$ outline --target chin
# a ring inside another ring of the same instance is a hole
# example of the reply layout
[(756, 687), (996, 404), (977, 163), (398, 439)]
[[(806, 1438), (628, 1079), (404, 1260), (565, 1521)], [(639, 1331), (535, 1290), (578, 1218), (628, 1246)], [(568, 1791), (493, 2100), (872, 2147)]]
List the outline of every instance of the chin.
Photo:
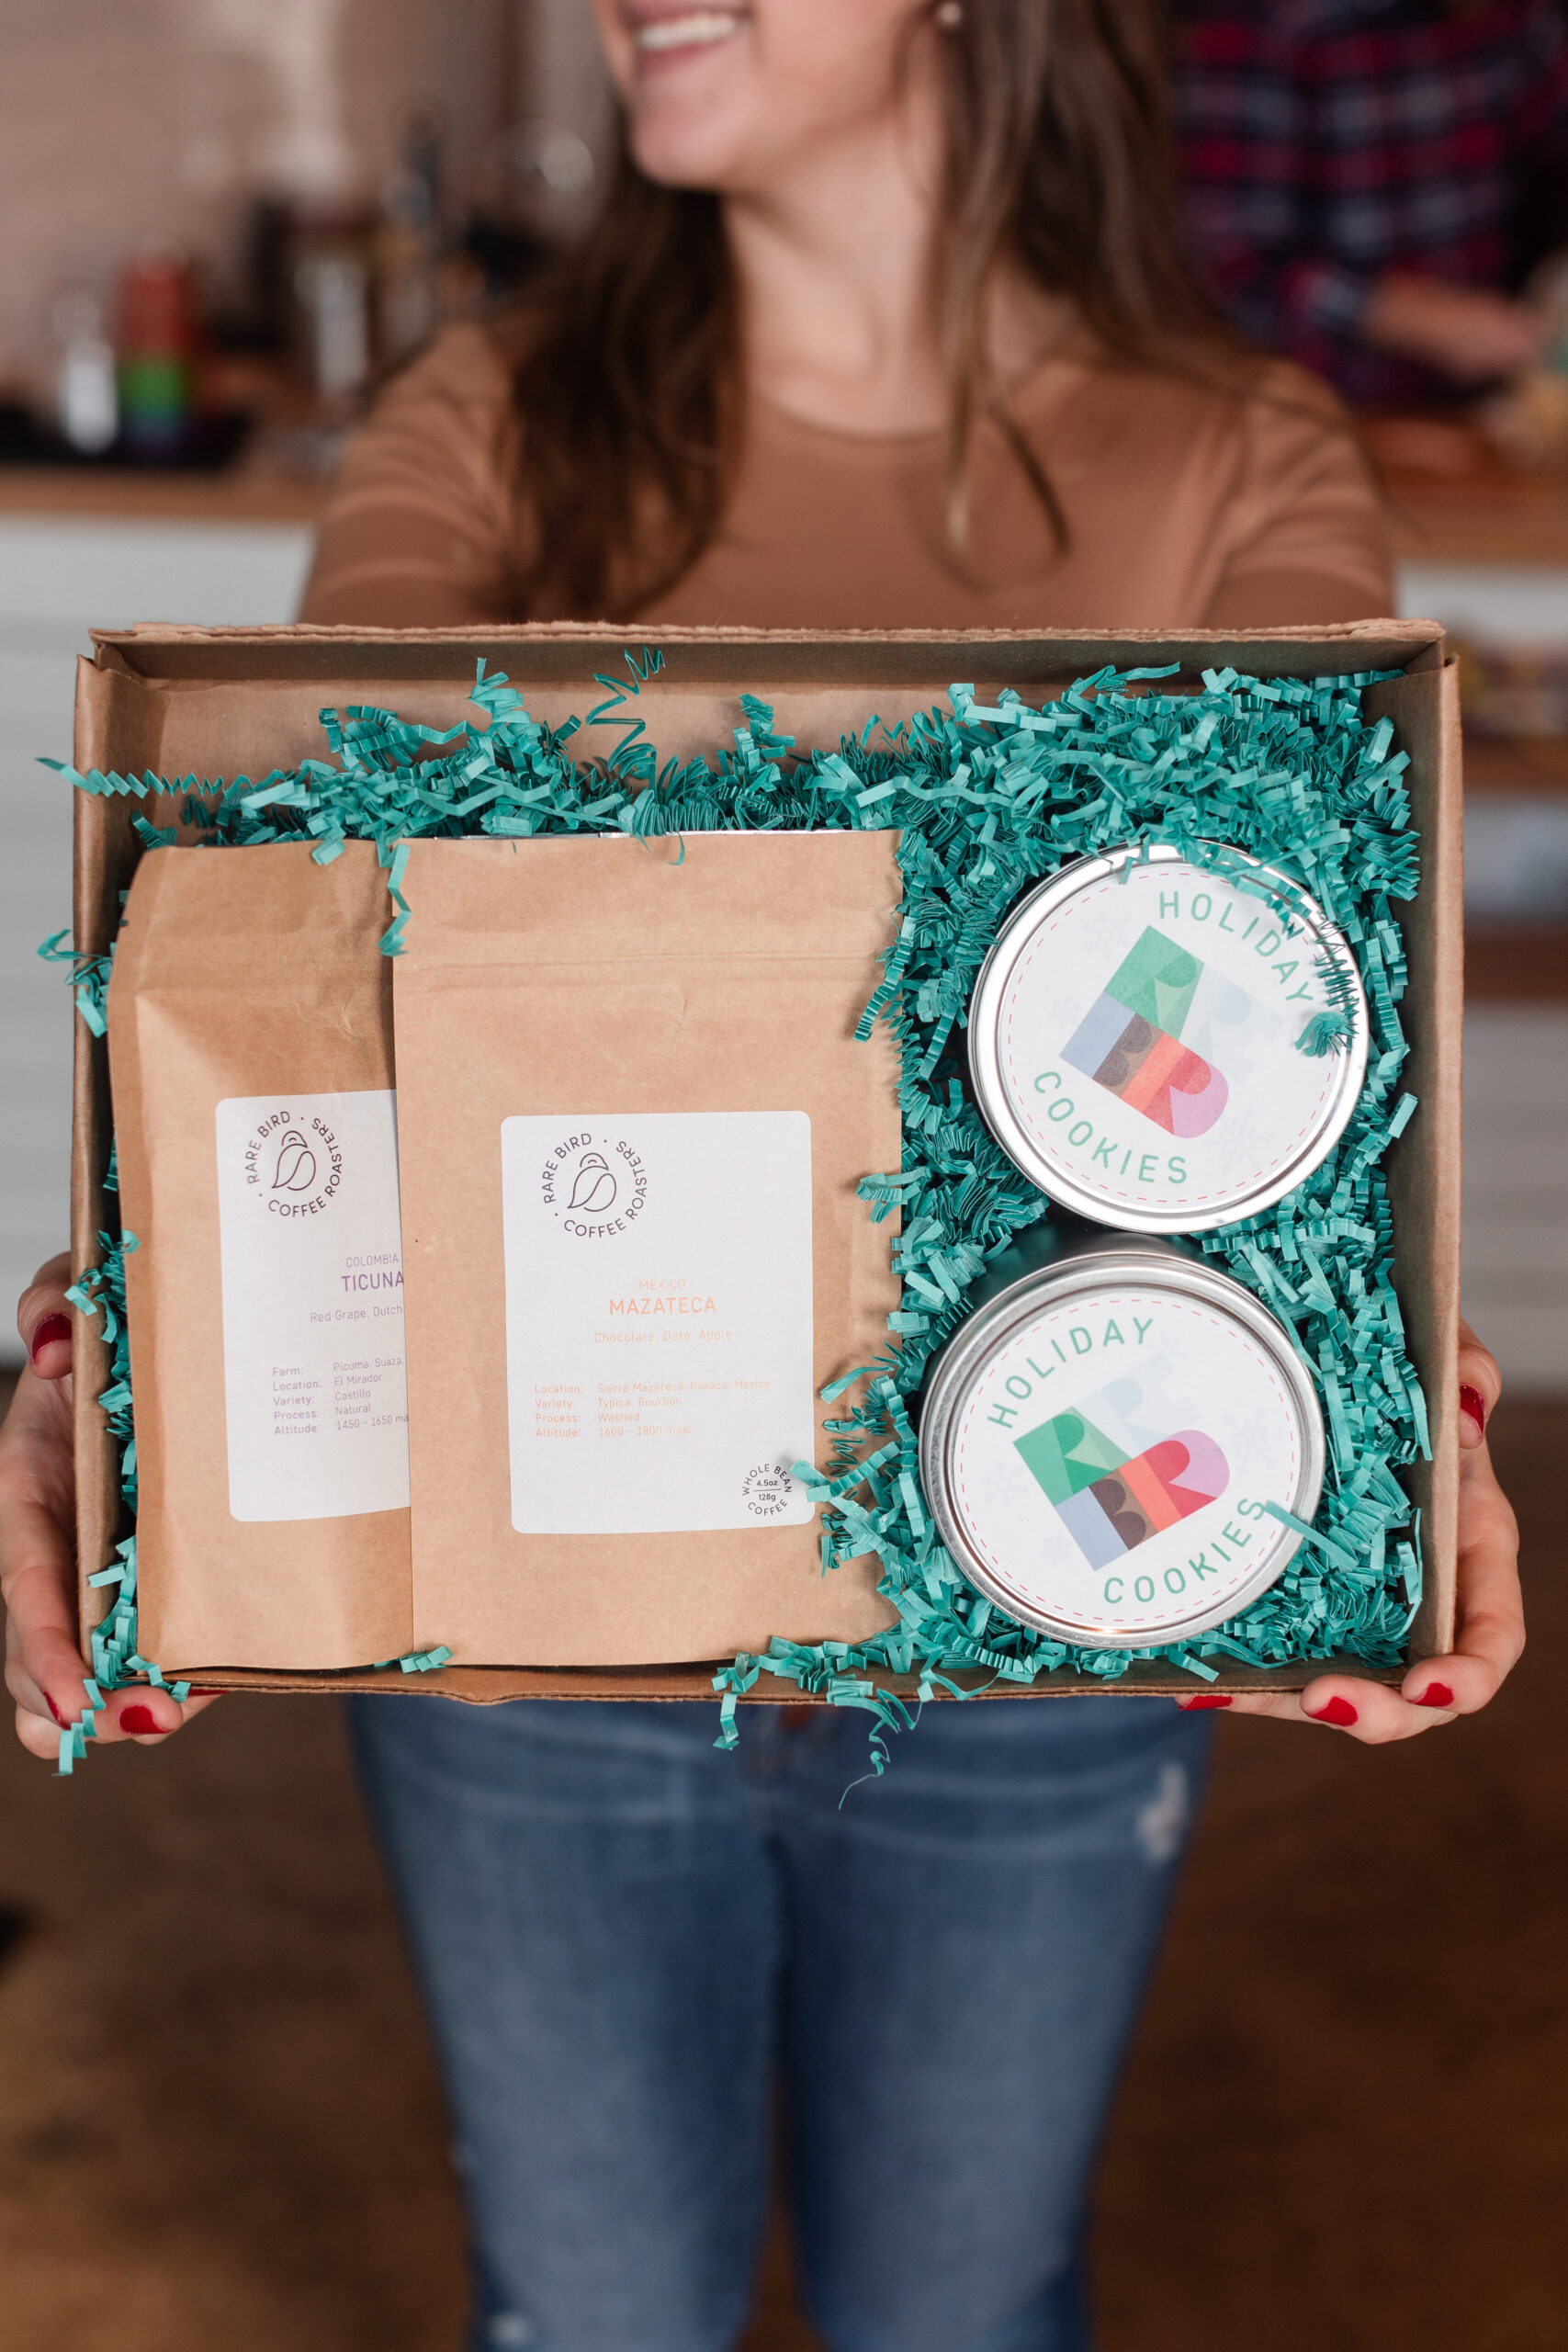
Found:
[(736, 137), (733, 116), (660, 105), (634, 110), (627, 128), (630, 149), (638, 170), (649, 179), (663, 186), (722, 193), (739, 185), (745, 176), (742, 161), (746, 144)]

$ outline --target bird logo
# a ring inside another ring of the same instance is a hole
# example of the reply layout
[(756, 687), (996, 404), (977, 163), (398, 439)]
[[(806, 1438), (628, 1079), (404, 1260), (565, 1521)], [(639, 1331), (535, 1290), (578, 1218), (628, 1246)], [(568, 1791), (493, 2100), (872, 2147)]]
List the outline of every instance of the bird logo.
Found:
[(301, 1135), (290, 1128), (282, 1136), (272, 1189), (300, 1193), (310, 1189), (316, 1180), (316, 1161), (314, 1154)]
[(567, 1206), (569, 1212), (595, 1216), (608, 1211), (615, 1202), (617, 1191), (616, 1180), (602, 1154), (594, 1149), (584, 1153), (579, 1164)]

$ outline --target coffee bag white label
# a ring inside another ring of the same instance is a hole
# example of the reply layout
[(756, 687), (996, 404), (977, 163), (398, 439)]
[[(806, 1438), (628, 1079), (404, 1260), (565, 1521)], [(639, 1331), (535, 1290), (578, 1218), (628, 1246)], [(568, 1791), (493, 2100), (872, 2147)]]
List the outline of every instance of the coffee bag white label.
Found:
[(217, 1107), (217, 1135), (230, 1510), (237, 1521), (274, 1521), (339, 1517), (407, 1508), (410, 1489), (395, 1093), (388, 1089), (346, 1092), (223, 1099)]
[(522, 1533), (649, 1533), (809, 1522), (814, 1506), (790, 1465), (815, 1453), (810, 1120), (801, 1112), (511, 1116), (501, 1126), (513, 1526)]

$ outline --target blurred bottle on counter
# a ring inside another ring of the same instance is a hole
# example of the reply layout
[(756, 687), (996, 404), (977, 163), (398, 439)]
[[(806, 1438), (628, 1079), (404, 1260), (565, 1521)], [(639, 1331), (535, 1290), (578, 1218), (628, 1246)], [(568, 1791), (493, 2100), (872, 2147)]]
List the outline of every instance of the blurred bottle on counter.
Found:
[(118, 392), (122, 440), (129, 453), (149, 459), (166, 459), (178, 452), (186, 438), (193, 408), (200, 339), (194, 277), (188, 258), (179, 247), (161, 243), (145, 246), (122, 271), (118, 286), (117, 330)]
[(445, 240), (442, 204), (441, 126), (435, 115), (422, 110), (411, 119), (404, 140), (401, 163), (383, 187), (375, 247), (377, 357), (382, 368), (397, 366), (419, 349), (435, 331), (441, 310), (440, 271)]
[(482, 269), (488, 300), (503, 302), (550, 266), (562, 248), (575, 241), (593, 216), (598, 192), (598, 169), (591, 146), (570, 125), (552, 119), (532, 117), (511, 124), (482, 150), (470, 180), (472, 207), (464, 234), (464, 247)]
[(85, 458), (102, 456), (119, 437), (119, 411), (116, 356), (102, 297), (91, 288), (75, 287), (63, 289), (53, 305), (52, 323), (59, 349), (55, 383), (55, 417), (62, 437), (74, 453)]
[(314, 393), (320, 424), (330, 426), (349, 423), (364, 396), (371, 377), (370, 224), (359, 214), (333, 217), (302, 213), (295, 220), (293, 285), (304, 369)]
[(255, 207), (250, 242), (255, 325), (261, 347), (292, 353), (296, 370), (311, 392), (313, 415), (306, 431), (327, 435), (323, 458), (343, 429), (354, 422), (378, 374), (411, 356), (434, 333), (443, 311), (441, 270), (446, 243), (440, 163), (441, 127), (434, 114), (423, 110), (409, 120), (397, 166), (385, 182), (377, 206), (354, 198), (268, 198)]

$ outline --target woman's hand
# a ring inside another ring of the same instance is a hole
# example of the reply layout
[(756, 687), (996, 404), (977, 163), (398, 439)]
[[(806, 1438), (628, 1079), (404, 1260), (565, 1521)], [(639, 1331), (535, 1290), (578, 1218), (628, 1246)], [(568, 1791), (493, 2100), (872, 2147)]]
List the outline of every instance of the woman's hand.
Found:
[(1179, 1702), (1186, 1708), (1229, 1704), (1234, 1713), (1313, 1720), (1337, 1726), (1372, 1745), (1399, 1740), (1484, 1707), (1495, 1695), (1524, 1648), (1525, 1634), (1517, 1565), (1518, 1534), (1515, 1515), (1494, 1476), (1483, 1431), (1501, 1392), (1500, 1374), (1493, 1357), (1461, 1322), (1459, 1352), (1461, 1469), (1459, 1512), (1455, 1650), (1410, 1667), (1397, 1690), (1340, 1673), (1321, 1675), (1298, 1693), (1256, 1694), (1218, 1701), (1202, 1695)]
[[(0, 1432), (0, 1589), (6, 1613), (6, 1686), (17, 1703), (17, 1735), (28, 1752), (53, 1760), (59, 1753), (59, 1732), (80, 1717), (87, 1702), (83, 1680), (91, 1669), (79, 1653), (73, 1549), (74, 1488), (72, 1424), (72, 1324), (64, 1289), (70, 1279), (69, 1259), (62, 1255), (42, 1269), (21, 1300), (17, 1322), (28, 1358)], [(191, 1697), (182, 1709), (166, 1690), (139, 1686), (114, 1693), (96, 1717), (95, 1736), (99, 1743), (131, 1738), (150, 1743), (178, 1728), (184, 1719), (210, 1703), (210, 1697)]]

